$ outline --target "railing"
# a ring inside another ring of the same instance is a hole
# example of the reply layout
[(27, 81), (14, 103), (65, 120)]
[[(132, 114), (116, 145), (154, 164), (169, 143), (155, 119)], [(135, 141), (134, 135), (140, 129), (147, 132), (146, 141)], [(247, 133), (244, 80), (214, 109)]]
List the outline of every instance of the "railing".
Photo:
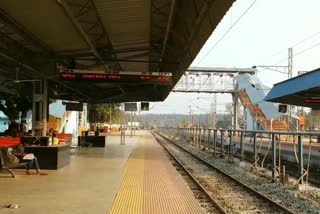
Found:
[[(205, 150), (212, 151), (215, 156), (218, 154), (222, 157), (226, 155), (232, 156), (237, 152), (241, 161), (244, 160), (245, 154), (253, 154), (252, 160), (255, 167), (260, 163), (260, 167), (264, 168), (264, 165), (267, 159), (271, 159), (272, 178), (274, 179), (281, 174), (282, 159), (290, 160), (294, 159), (298, 165), (299, 182), (303, 184), (304, 177), (308, 177), (310, 166), (319, 169), (319, 163), (318, 156), (310, 155), (313, 148), (318, 147), (317, 150), (319, 150), (319, 146), (320, 132), (296, 132), (264, 131), (231, 130), (229, 129), (213, 129), (191, 128), (158, 128), (159, 132), (173, 139), (190, 143), (194, 146), (196, 146)], [(304, 156), (306, 146), (307, 155)], [(307, 164), (304, 164), (304, 159), (306, 159)], [(272, 158), (268, 158), (270, 152)], [(277, 154), (278, 156), (278, 165), (277, 162)], [(295, 157), (291, 157), (293, 153)], [(315, 157), (312, 161), (311, 157)]]

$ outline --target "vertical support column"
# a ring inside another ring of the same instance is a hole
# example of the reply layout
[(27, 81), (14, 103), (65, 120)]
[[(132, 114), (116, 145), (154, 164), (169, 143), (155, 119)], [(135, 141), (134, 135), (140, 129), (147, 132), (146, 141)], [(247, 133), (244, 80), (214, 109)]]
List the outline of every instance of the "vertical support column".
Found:
[(210, 151), (210, 135), (211, 131), (212, 130), (208, 129), (207, 142), (207, 150)]
[(44, 75), (41, 79), (41, 80), (33, 82), (33, 98), (32, 119), (32, 132), (33, 136), (46, 136), (47, 118), (48, 110), (48, 106), (47, 85), (47, 79)]
[(213, 141), (214, 147), (214, 153), (213, 153), (215, 157), (216, 155), (216, 149), (217, 135), (217, 130), (214, 130), (214, 137)]
[(235, 92), (232, 94), (233, 98), (233, 123), (232, 125), (233, 129), (237, 130), (238, 128), (238, 96), (236, 92), (237, 88), (236, 90), (236, 86), (234, 90)]
[(199, 132), (198, 137), (199, 135), (198, 140), (198, 148), (201, 148), (201, 144), (202, 138), (201, 140), (202, 136), (202, 130), (203, 129), (199, 128)]
[(196, 129), (192, 128), (192, 145), (194, 145), (195, 141), (195, 130)]
[(300, 134), (298, 137), (298, 152), (299, 166), (299, 170), (298, 174), (300, 179), (300, 184), (304, 183), (303, 182), (303, 177), (302, 179), (303, 173), (303, 169), (304, 171), (303, 166), (303, 138)]
[(36, 90), (38, 82), (34, 82), (32, 83), (33, 87), (33, 94), (32, 111), (32, 135), (34, 136), (38, 135), (36, 127), (36, 121), (38, 118), (38, 114), (39, 114), (37, 109), (37, 105), (38, 105), (36, 101), (37, 101), (36, 98), (37, 90)]
[(222, 131), (220, 131), (221, 137), (220, 142), (221, 146), (220, 144), (221, 152), (220, 157), (223, 158), (224, 156), (223, 142), (223, 138), (224, 132)]
[(133, 135), (133, 113), (131, 110), (131, 121), (130, 130), (131, 128), (130, 132), (131, 138)]
[(188, 143), (189, 137), (189, 131), (190, 131), (188, 127), (186, 130), (186, 139)]
[(43, 87), (42, 90), (43, 97), (42, 100), (42, 122), (43, 126), (42, 131), (42, 136), (46, 136), (47, 128), (47, 124), (48, 108), (48, 104), (47, 87), (48, 81), (47, 83), (47, 78), (45, 75), (42, 80)]
[(240, 138), (240, 161), (243, 161), (244, 155), (243, 143), (244, 141), (244, 132), (241, 131)]
[(233, 141), (232, 131), (233, 130), (229, 131), (230, 136), (229, 141), (229, 157), (231, 157), (233, 151), (233, 147), (232, 142), (233, 144), (232, 140)]
[(200, 149), (205, 150), (205, 146), (206, 136), (205, 138), (206, 134), (206, 130), (204, 129), (202, 129), (201, 134), (201, 140), (202, 148)]
[(254, 160), (253, 158), (254, 164), (254, 168), (256, 166), (257, 156), (256, 146), (257, 140), (257, 135), (256, 137), (257, 133), (254, 132), (253, 135), (253, 139), (254, 149), (253, 147), (254, 151)]
[(274, 182), (276, 178), (276, 166), (277, 168), (276, 163), (276, 136), (273, 132), (272, 137), (272, 178)]

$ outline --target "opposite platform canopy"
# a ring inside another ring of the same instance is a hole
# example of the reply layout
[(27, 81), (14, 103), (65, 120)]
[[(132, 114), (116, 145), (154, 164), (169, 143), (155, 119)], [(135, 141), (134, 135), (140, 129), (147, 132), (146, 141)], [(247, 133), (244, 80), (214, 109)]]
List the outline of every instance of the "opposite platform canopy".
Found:
[(313, 108), (314, 109), (320, 109), (320, 68), (317, 69), (304, 74), (282, 82), (275, 84), (271, 90), (265, 98), (266, 101), (293, 105)]

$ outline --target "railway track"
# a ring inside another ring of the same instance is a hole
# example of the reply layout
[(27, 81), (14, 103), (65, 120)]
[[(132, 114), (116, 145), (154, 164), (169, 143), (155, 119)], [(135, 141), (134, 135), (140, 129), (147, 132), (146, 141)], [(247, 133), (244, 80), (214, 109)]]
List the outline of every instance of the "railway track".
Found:
[(192, 174), (169, 150), (164, 147), (164, 148), (169, 155), (170, 155), (170, 159), (173, 165), (180, 174), (184, 179), (193, 193), (196, 199), (197, 199), (201, 206), (205, 211), (205, 213), (216, 214), (227, 214), (227, 213), (219, 204), (213, 197), (211, 197), (210, 193), (206, 191), (205, 187), (200, 183), (197, 180)]
[[(299, 178), (297, 175), (298, 170), (299, 166), (295, 164), (285, 161), (282, 160), (282, 165), (285, 165), (286, 167), (286, 174), (290, 175), (292, 178), (299, 179)], [(309, 169), (310, 173), (308, 181), (308, 183), (313, 185), (314, 186), (319, 188), (320, 186), (320, 172), (312, 169)], [(252, 157), (254, 156), (252, 152), (245, 151), (244, 160), (245, 161), (253, 164), (253, 158), (249, 158), (247, 157)], [(266, 159), (265, 164), (265, 165), (272, 164), (272, 162), (270, 159)], [(261, 164), (261, 160), (265, 157), (263, 155), (259, 155), (260, 162), (259, 160), (257, 164)], [(219, 146), (216, 147), (218, 154), (221, 153), (221, 150)], [(234, 157), (240, 159), (240, 155), (238, 154), (234, 154)], [(208, 147), (213, 150), (214, 148), (211, 146)], [(270, 169), (267, 170), (271, 171)]]
[(153, 134), (158, 141), (179, 164), (187, 170), (193, 177), (205, 190), (212, 198), (218, 204), (224, 209), (226, 213), (293, 213), (292, 211), (278, 203), (263, 195), (241, 182), (229, 175), (218, 169), (206, 161), (189, 152), (189, 151), (158, 133)]
[[(292, 178), (299, 179), (298, 174), (299, 167), (297, 164), (290, 162), (282, 160), (282, 165), (286, 165), (286, 174), (290, 175)], [(311, 184), (316, 187), (320, 188), (320, 171), (312, 168), (310, 168), (309, 171), (308, 183)], [(244, 161), (248, 162), (253, 164), (253, 158), (249, 158), (247, 157), (252, 157), (254, 156), (253, 152), (248, 151), (244, 151)], [(265, 166), (269, 164), (273, 164), (270, 158), (265, 159)], [(220, 145), (218, 141), (216, 149), (217, 150), (217, 154), (221, 153)], [(264, 157), (264, 155), (259, 155), (259, 159), (258, 164), (261, 164), (261, 161)], [(213, 150), (214, 150), (212, 143), (214, 142), (210, 142), (209, 148)], [(240, 159), (240, 154), (234, 154), (234, 157)], [(271, 171), (270, 169), (267, 170)], [(219, 135), (218, 138), (220, 138)]]

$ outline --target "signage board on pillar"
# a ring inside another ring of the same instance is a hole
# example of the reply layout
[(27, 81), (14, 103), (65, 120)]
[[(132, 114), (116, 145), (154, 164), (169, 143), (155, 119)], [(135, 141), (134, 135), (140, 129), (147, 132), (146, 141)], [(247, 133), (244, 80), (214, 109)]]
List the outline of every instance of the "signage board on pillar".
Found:
[(281, 104), (280, 103), (278, 109), (279, 113), (287, 113), (287, 105)]
[(68, 102), (70, 103), (66, 103), (66, 111), (83, 111), (83, 103), (72, 103)]
[(39, 129), (37, 130), (42, 129), (43, 129), (44, 126), (43, 121), (35, 121), (34, 124), (34, 129)]
[(141, 111), (149, 111), (149, 103), (147, 102), (141, 102)]
[(34, 102), (38, 102), (42, 101), (43, 97), (43, 95), (41, 94), (34, 94), (33, 97)]
[(124, 105), (125, 111), (137, 111), (137, 103), (125, 103)]

